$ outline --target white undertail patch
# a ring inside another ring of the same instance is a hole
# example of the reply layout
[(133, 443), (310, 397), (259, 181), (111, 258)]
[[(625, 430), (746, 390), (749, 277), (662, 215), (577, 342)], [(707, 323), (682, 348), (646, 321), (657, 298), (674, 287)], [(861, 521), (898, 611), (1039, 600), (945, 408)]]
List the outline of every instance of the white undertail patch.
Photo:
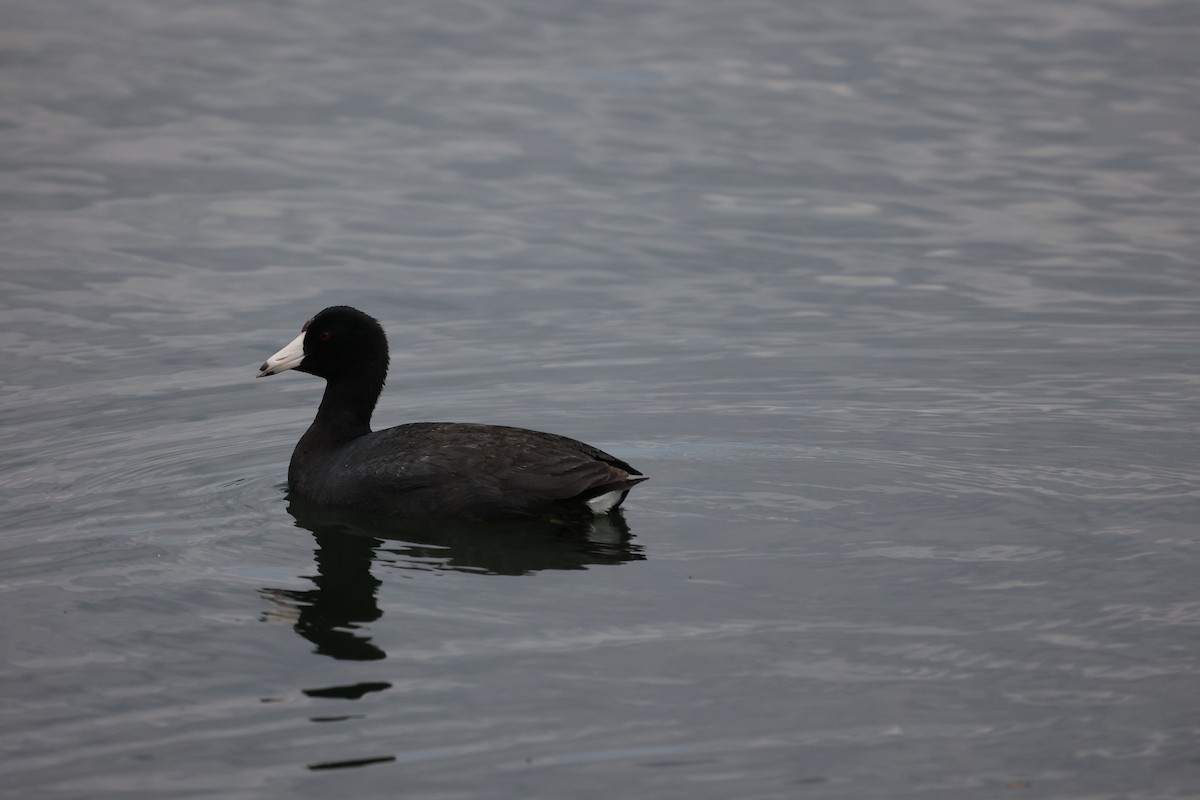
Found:
[(606, 513), (619, 503), (627, 490), (614, 490), (586, 500), (586, 504), (593, 513), (597, 515), (601, 515)]

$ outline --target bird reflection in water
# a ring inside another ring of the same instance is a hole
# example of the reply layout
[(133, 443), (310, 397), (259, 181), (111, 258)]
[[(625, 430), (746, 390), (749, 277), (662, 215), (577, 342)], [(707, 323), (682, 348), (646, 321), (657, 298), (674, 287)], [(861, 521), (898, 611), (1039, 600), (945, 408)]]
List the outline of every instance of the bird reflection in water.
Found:
[(315, 558), (317, 575), (307, 577), (315, 586), (309, 589), (264, 588), (261, 592), (277, 606), (263, 620), (288, 619), (297, 633), (317, 646), (315, 652), (341, 660), (364, 661), (384, 659), (387, 654), (363, 632), (363, 626), (379, 619), (383, 615), (376, 598), (382, 581), (371, 573), (373, 563), (409, 570), (455, 571), (489, 575), (530, 575), (545, 570), (575, 570), (597, 565), (612, 565), (645, 559), (641, 548), (635, 544), (619, 508), (602, 517), (574, 521), (503, 523), (399, 520), (321, 506), (291, 495), (288, 508), (298, 526), (312, 532), (316, 543)]

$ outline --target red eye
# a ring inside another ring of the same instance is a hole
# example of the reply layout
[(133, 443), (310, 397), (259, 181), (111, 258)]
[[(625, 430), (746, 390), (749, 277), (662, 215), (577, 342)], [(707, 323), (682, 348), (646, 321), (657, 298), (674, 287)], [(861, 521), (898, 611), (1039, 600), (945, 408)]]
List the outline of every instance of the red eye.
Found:
[(329, 341), (331, 338), (331, 333), (328, 331), (322, 331), (319, 335), (319, 340), (324, 342), (325, 341)]

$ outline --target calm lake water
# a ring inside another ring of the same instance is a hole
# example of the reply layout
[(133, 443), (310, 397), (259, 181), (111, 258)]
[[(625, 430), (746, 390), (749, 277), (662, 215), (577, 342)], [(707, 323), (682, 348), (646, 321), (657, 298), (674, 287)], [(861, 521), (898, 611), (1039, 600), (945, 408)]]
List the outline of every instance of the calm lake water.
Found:
[[(0, 791), (22, 798), (735, 798), (1190, 797), (1200, 796), (1200, 47), (1200, 6), (1192, 0), (980, 0), (557, 2), (9, 0), (0, 11), (0, 599)], [(376, 426), (419, 420), (479, 420), (551, 430), (600, 445), (651, 475), (612, 524), (581, 532), (375, 526), (287, 498), (286, 461), (320, 399), (320, 381), (295, 373), (255, 381), (256, 368), (320, 308), (345, 302), (383, 320), (394, 355)]]

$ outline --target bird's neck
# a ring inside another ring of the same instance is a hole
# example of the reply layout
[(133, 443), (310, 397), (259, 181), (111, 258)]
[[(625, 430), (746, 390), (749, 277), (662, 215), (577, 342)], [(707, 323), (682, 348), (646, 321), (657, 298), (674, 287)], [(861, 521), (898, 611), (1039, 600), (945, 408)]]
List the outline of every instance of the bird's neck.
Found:
[(334, 448), (372, 432), (369, 424), (383, 386), (361, 379), (350, 379), (334, 380), (327, 380), (326, 389), (314, 421), (301, 441), (308, 440), (307, 444), (310, 449), (321, 449)]

